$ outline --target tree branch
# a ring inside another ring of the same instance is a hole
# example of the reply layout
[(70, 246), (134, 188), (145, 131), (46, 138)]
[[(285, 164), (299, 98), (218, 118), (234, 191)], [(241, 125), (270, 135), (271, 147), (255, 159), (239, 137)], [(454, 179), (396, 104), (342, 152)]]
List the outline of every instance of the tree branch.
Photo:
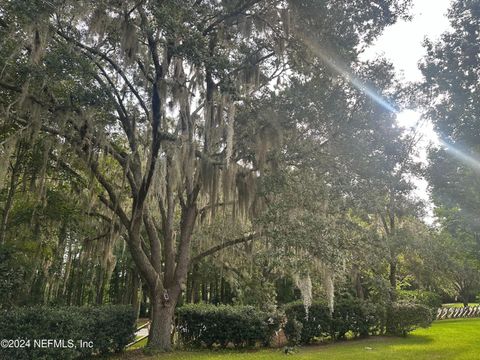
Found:
[(75, 39), (68, 36), (61, 31), (57, 29), (56, 33), (66, 40), (67, 42), (72, 43), (78, 47), (87, 51), (99, 57), (111, 65), (114, 70), (119, 74), (125, 83), (138, 101), (140, 105), (145, 113), (145, 114), (149, 119), (149, 114), (147, 106), (138, 92), (119, 65), (109, 57), (100, 51), (96, 49), (86, 45), (80, 42)]
[(246, 3), (230, 13), (226, 14), (223, 15), (218, 18), (204, 30), (202, 34), (205, 35), (203, 36), (207, 35), (212, 31), (213, 31), (216, 26), (229, 19), (235, 17), (239, 15), (243, 12), (257, 3), (258, 3), (262, 0), (250, 0), (252, 1), (247, 1)]
[(245, 235), (239, 238), (231, 240), (215, 246), (197, 255), (191, 259), (191, 265), (197, 263), (204, 258), (217, 252), (227, 247), (232, 246), (238, 244), (245, 243), (254, 239), (256, 235), (255, 233), (250, 233), (252, 234)]

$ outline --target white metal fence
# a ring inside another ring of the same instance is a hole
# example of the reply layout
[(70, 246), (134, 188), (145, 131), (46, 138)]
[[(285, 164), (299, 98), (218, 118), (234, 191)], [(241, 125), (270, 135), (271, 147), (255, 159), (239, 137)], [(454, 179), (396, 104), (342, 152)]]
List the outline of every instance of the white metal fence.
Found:
[(458, 318), (480, 317), (480, 306), (470, 306), (466, 307), (456, 307), (458, 308), (452, 307), (440, 308), (437, 310), (437, 314), (436, 319), (438, 320)]

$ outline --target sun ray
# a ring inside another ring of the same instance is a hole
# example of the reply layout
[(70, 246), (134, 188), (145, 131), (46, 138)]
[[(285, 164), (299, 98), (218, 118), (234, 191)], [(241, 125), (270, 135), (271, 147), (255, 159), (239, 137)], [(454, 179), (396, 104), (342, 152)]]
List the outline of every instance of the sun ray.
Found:
[[(469, 155), (467, 151), (462, 150), (444, 139), (441, 139), (431, 126), (427, 130), (419, 128), (425, 127), (425, 120), (424, 122), (415, 110), (408, 110), (400, 112), (395, 104), (392, 104), (382, 97), (379, 93), (362, 81), (341, 61), (324, 49), (317, 43), (304, 34), (299, 34), (302, 40), (309, 48), (313, 52), (331, 69), (343, 77), (353, 86), (365, 94), (382, 107), (400, 117), (400, 122), (404, 121), (404, 127), (410, 127), (425, 133), (431, 143), (436, 144), (440, 144), (446, 151), (459, 160), (478, 171), (480, 171), (480, 156), (475, 156)], [(413, 119), (407, 119), (408, 116), (413, 116)]]
[(460, 149), (458, 145), (454, 145), (450, 143), (445, 140), (440, 138), (439, 141), (442, 146), (445, 150), (445, 151), (472, 168), (476, 171), (480, 173), (480, 156), (476, 154), (471, 155), (466, 151)]
[(324, 64), (347, 80), (350, 84), (367, 95), (378, 104), (387, 110), (393, 113), (398, 113), (396, 106), (390, 103), (364, 82), (357, 77), (343, 62), (328, 51), (322, 48), (320, 45), (303, 34), (297, 33), (301, 38), (305, 45), (307, 45), (310, 50), (324, 62)]

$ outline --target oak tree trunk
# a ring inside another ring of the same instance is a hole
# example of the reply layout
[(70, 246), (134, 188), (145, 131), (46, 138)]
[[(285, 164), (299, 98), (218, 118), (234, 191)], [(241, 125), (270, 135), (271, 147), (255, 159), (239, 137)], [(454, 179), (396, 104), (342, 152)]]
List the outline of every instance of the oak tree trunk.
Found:
[(177, 295), (175, 299), (171, 298), (167, 301), (163, 298), (163, 294), (155, 294), (152, 298), (152, 313), (151, 318), (152, 322), (150, 328), (147, 347), (154, 350), (167, 352), (172, 351), (172, 327), (175, 308), (178, 299)]

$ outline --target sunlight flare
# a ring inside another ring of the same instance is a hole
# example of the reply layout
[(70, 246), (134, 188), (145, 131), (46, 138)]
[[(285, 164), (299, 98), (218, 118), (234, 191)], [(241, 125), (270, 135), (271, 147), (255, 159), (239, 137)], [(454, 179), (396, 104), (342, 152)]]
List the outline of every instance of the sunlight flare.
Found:
[(319, 57), (329, 68), (337, 73), (347, 80), (350, 84), (371, 98), (372, 100), (385, 109), (393, 113), (397, 113), (398, 111), (394, 105), (393, 105), (381, 96), (371, 87), (361, 80), (340, 60), (317, 43), (304, 34), (299, 34), (303, 41), (313, 53)]
[(444, 148), (446, 152), (450, 154), (462, 162), (466, 165), (474, 169), (475, 171), (480, 172), (480, 156), (477, 154), (470, 155), (467, 151), (461, 149), (457, 146), (455, 146), (442, 139), (439, 139), (440, 144)]

